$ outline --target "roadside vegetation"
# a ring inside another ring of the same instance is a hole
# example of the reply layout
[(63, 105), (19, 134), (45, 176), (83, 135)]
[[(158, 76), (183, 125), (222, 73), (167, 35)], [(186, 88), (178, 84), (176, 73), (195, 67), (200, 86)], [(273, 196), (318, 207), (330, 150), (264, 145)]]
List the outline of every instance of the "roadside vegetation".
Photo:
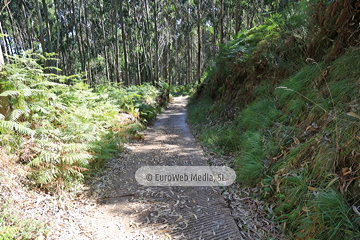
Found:
[(300, 1), (290, 6), (280, 14), (274, 14), (262, 24), (249, 30), (241, 31), (235, 39), (222, 46), (214, 63), (209, 67), (190, 104), (188, 117), (202, 143), (209, 147), (219, 154), (231, 155), (234, 159), (233, 165), (237, 173), (237, 181), (243, 186), (257, 187), (262, 192), (257, 196), (268, 203), (268, 217), (274, 217), (288, 236), (292, 239), (360, 239), (360, 109), (359, 105), (360, 87), (360, 48), (358, 44), (358, 33), (352, 23), (360, 19), (356, 6), (351, 5), (350, 1), (336, 1), (329, 3), (317, 2), (309, 4), (305, 1)]
[(35, 220), (21, 214), (16, 206), (16, 198), (17, 192), (29, 191), (42, 192), (52, 195), (56, 194), (60, 197), (62, 192), (71, 192), (76, 193), (81, 187), (84, 180), (100, 169), (114, 154), (119, 152), (126, 141), (133, 139), (142, 139), (140, 131), (146, 127), (166, 105), (168, 100), (167, 85), (157, 88), (149, 84), (125, 87), (118, 84), (98, 85), (93, 88), (84, 83), (83, 75), (67, 76), (59, 75), (60, 69), (41, 67), (45, 58), (32, 52), (24, 52), (22, 56), (13, 55), (9, 63), (3, 66), (0, 76), (0, 97), (1, 101), (0, 114), (0, 160), (1, 174), (0, 197), (2, 204), (0, 208), (0, 239), (33, 239), (37, 236), (46, 236), (47, 231), (44, 223)]

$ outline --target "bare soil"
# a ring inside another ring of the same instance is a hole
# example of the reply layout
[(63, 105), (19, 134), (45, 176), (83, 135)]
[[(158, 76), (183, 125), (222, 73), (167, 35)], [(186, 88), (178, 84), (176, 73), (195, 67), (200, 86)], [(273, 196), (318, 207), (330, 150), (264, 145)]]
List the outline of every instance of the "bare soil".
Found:
[(144, 140), (127, 145), (124, 153), (109, 162), (109, 166), (99, 181), (93, 183), (93, 190), (99, 201), (98, 211), (93, 218), (94, 222), (98, 223), (95, 233), (95, 239), (241, 239), (240, 232), (225, 201), (220, 195), (221, 189), (217, 187), (182, 187), (158, 186), (152, 187), (139, 185), (136, 181), (134, 176), (137, 169), (142, 166), (204, 166), (208, 165), (201, 148), (191, 133), (186, 121), (186, 108), (187, 98), (178, 96), (164, 113), (160, 115), (154, 125), (143, 132)]

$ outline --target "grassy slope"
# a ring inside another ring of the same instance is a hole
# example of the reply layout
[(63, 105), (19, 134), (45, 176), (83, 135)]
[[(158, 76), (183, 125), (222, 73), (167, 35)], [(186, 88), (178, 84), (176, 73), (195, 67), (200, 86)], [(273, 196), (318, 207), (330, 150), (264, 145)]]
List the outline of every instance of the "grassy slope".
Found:
[[(360, 118), (359, 98), (360, 94), (360, 47), (348, 47), (335, 56), (333, 50), (338, 44), (337, 40), (330, 47), (319, 40), (311, 39), (305, 27), (305, 22), (301, 22), (296, 15), (291, 15), (286, 21), (287, 27), (283, 24), (281, 19), (269, 20), (264, 25), (242, 33), (237, 38), (222, 49), (215, 65), (209, 70), (204, 82), (198, 89), (189, 107), (189, 119), (197, 130), (201, 141), (220, 153), (234, 155), (234, 167), (237, 172), (237, 181), (245, 185), (256, 186), (262, 190), (262, 198), (266, 199), (270, 206), (274, 206), (274, 213), (290, 237), (302, 239), (355, 239), (360, 237), (360, 218), (352, 208), (360, 206), (360, 150), (359, 146), (360, 136), (359, 122)], [(318, 59), (318, 63), (303, 52), (317, 44), (319, 48), (328, 46), (327, 54), (310, 56)], [(339, 34), (338, 41), (343, 41)], [(305, 32), (299, 37), (300, 31)]]

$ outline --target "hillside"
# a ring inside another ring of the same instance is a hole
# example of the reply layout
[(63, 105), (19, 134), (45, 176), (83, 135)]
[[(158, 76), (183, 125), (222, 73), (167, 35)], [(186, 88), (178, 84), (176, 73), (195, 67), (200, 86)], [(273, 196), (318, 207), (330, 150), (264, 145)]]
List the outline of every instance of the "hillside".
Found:
[(360, 17), (358, 2), (342, 0), (325, 3), (321, 1), (309, 4), (299, 3), (279, 14), (274, 14), (260, 25), (249, 30), (241, 31), (235, 39), (222, 46), (214, 62), (208, 69), (189, 106), (189, 120), (203, 144), (209, 147), (216, 153), (233, 156), (233, 166), (237, 172), (237, 181), (244, 187), (250, 187), (261, 191), (256, 197), (268, 203), (268, 216), (276, 219), (286, 234), (294, 239), (360, 239), (360, 105), (360, 60), (359, 31), (357, 27)]

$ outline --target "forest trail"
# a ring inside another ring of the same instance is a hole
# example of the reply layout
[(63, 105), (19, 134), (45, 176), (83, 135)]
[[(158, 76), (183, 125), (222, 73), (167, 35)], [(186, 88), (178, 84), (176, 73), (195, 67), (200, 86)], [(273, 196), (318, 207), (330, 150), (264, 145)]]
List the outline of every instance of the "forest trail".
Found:
[(191, 133), (186, 121), (186, 111), (187, 97), (176, 97), (174, 102), (160, 115), (155, 123), (143, 132), (144, 140), (127, 145), (124, 152), (118, 157), (111, 160), (102, 175), (93, 182), (93, 192), (98, 196), (99, 204), (96, 212), (91, 221), (96, 228), (92, 230), (93, 239), (223, 239), (242, 239), (240, 232), (226, 205), (218, 187), (167, 187), (160, 186), (152, 187), (139, 185), (134, 178), (136, 170), (142, 166), (152, 165), (185, 166), (183, 165), (206, 166), (207, 162), (201, 148)]

